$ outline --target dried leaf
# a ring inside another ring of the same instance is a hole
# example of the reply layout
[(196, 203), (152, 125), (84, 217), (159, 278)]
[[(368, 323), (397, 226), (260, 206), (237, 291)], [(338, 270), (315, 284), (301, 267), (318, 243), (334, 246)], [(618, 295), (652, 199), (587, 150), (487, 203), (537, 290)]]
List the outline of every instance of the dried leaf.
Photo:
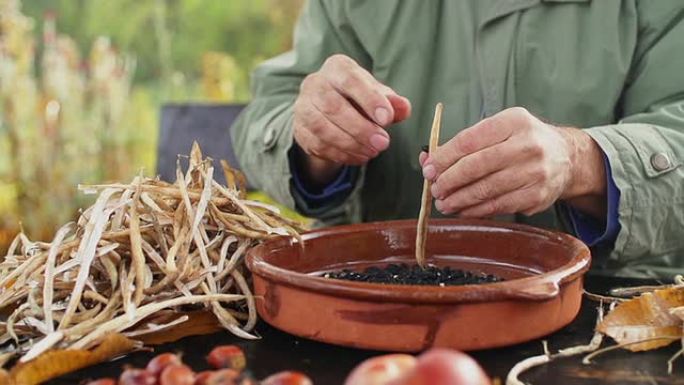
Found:
[(129, 352), (136, 348), (140, 344), (119, 334), (111, 334), (104, 338), (101, 344), (92, 350), (54, 350), (46, 352), (35, 359), (25, 363), (14, 366), (7, 377), (0, 376), (0, 385), (30, 385), (39, 384), (67, 373), (108, 360)]
[[(632, 344), (624, 348), (633, 351), (641, 351), (654, 349), (669, 345), (674, 341), (673, 337), (682, 337), (682, 318), (672, 314), (671, 310), (678, 307), (684, 306), (684, 287), (672, 287), (666, 289), (656, 290), (651, 293), (645, 293), (631, 300), (621, 303), (611, 312), (607, 315), (602, 323), (598, 325), (597, 330), (611, 337), (620, 344), (633, 343), (643, 340), (649, 340), (648, 342)], [(657, 340), (661, 336), (663, 340)]]

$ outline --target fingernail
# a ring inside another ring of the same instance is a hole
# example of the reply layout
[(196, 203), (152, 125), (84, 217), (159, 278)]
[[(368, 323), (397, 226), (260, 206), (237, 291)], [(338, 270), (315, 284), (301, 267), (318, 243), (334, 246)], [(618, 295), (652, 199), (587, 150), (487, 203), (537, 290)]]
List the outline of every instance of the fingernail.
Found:
[(426, 165), (422, 170), (424, 178), (430, 180), (434, 179), (436, 175), (436, 171), (434, 166), (430, 164)]
[(426, 158), (427, 160), (427, 154), (423, 152), (421, 152), (419, 156), (419, 162), (421, 166), (422, 167), (425, 163)]
[(443, 208), (443, 201), (441, 200), (435, 200), (435, 207), (438, 211), (442, 212)]
[(437, 184), (433, 184), (431, 187), (431, 193), (435, 199), (441, 199), (441, 197), (439, 194), (439, 188)]
[(374, 148), (378, 151), (384, 151), (389, 145), (389, 138), (385, 136), (379, 134), (375, 134), (370, 137), (370, 142), (373, 148)]
[(377, 108), (375, 111), (375, 117), (376, 121), (379, 125), (384, 126), (390, 123), (389, 120), (389, 112), (384, 108)]

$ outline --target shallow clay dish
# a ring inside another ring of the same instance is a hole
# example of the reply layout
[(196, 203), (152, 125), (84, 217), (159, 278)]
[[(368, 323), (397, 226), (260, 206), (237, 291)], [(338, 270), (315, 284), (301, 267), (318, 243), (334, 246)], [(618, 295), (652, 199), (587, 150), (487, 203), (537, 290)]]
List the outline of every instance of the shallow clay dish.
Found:
[(304, 234), (304, 247), (285, 238), (270, 240), (251, 250), (247, 257), (247, 265), (252, 272), (258, 311), (263, 320), (286, 332), (310, 339), (359, 348), (413, 352), (436, 346), (473, 350), (509, 345), (544, 336), (568, 324), (577, 314), (581, 303), (583, 276), (590, 264), (590, 253), (586, 246), (571, 236), (520, 225), (484, 221), (450, 220), (431, 220), (427, 245), (428, 263), (497, 275), (507, 281), (485, 284), (441, 287), (437, 286), (392, 285), (345, 281), (320, 277), (321, 273), (344, 268), (359, 269), (399, 262), (414, 262), (416, 220), (371, 223), (322, 229)]

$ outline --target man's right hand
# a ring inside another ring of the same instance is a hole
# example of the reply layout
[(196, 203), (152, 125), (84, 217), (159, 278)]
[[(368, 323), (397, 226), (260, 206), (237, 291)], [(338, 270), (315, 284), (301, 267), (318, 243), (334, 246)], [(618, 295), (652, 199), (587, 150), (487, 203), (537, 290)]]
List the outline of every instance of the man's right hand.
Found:
[(389, 147), (389, 136), (385, 130), (390, 124), (402, 121), (410, 116), (411, 108), (409, 100), (375, 79), (371, 74), (346, 55), (337, 54), (328, 58), (319, 71), (308, 75), (302, 82), (299, 95), (294, 105), (294, 139), (306, 155), (303, 161), (304, 173), (309, 181), (318, 185), (323, 185), (331, 181), (343, 165), (363, 165)]

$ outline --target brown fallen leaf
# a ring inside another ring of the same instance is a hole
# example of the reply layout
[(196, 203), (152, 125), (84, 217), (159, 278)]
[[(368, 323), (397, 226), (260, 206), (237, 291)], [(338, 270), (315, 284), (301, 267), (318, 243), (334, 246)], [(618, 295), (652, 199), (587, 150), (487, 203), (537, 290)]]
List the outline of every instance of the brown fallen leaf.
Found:
[[(654, 349), (671, 344), (677, 337), (681, 337), (683, 333), (683, 320), (670, 311), (676, 308), (684, 306), (684, 287), (678, 286), (646, 293), (627, 301), (623, 302), (616, 306), (614, 310), (610, 312), (598, 326), (597, 330), (611, 337), (619, 344), (631, 344), (624, 347), (632, 351), (641, 351)], [(642, 343), (636, 343), (643, 340), (650, 340)]]
[(104, 338), (101, 344), (92, 350), (53, 350), (45, 352), (33, 360), (15, 365), (9, 372), (7, 376), (0, 375), (0, 385), (36, 385), (70, 372), (89, 366), (106, 361), (134, 350), (140, 344), (119, 334), (110, 334)]

